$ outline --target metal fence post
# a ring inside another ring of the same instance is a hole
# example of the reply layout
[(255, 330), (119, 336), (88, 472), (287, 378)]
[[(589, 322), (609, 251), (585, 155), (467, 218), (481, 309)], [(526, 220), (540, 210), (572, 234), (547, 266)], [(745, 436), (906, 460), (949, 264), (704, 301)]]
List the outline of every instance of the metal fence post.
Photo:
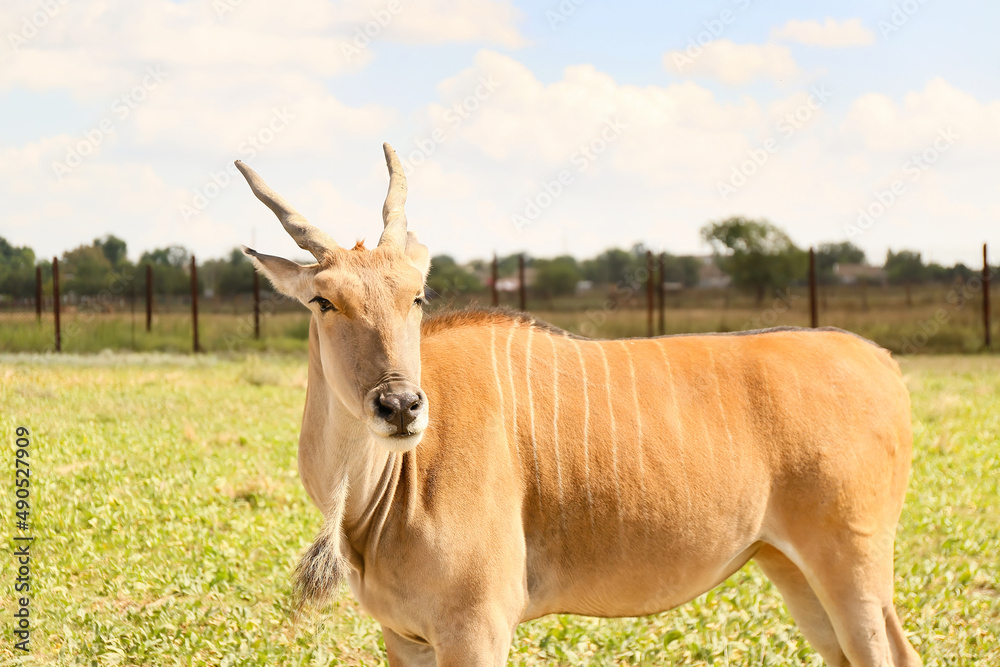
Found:
[(134, 280), (130, 282), (129, 296), (130, 308), (130, 349), (135, 352), (135, 282)]
[(985, 330), (984, 342), (987, 349), (991, 346), (991, 325), (990, 302), (990, 272), (988, 263), (987, 244), (983, 243), (983, 271), (982, 275), (983, 289), (983, 314)]
[(519, 257), (519, 265), (518, 269), (519, 273), (519, 304), (521, 312), (526, 312), (526, 297), (525, 274), (525, 261), (524, 256), (522, 253)]
[(153, 303), (153, 273), (151, 264), (146, 263), (146, 331), (150, 333), (151, 329)]
[(36, 266), (36, 293), (35, 297), (36, 305), (36, 316), (38, 324), (41, 324), (42, 306), (42, 277), (41, 266)]
[(59, 270), (58, 258), (54, 256), (52, 265), (53, 277), (54, 316), (55, 332), (55, 352), (61, 352), (61, 333), (60, 310)]
[(191, 256), (190, 270), (191, 286), (192, 310), (193, 347), (195, 353), (200, 352), (198, 324), (198, 298), (197, 275), (197, 269), (195, 256)]
[(659, 335), (665, 335), (665, 289), (664, 285), (665, 281), (665, 254), (661, 253), (658, 258), (659, 274), (659, 281), (657, 286), (658, 310), (658, 328), (657, 330)]
[(498, 259), (496, 253), (494, 253), (492, 264), (491, 298), (492, 307), (497, 307), (499, 304), (498, 290), (497, 286), (498, 274)]
[(809, 291), (810, 313), (810, 326), (814, 328), (818, 327), (818, 307), (816, 291), (816, 272), (815, 255), (813, 247), (809, 248)]
[(654, 265), (652, 252), (647, 249), (646, 256), (646, 267), (648, 275), (647, 282), (647, 337), (653, 337), (654, 333), (654, 284), (656, 271)]
[(259, 274), (255, 269), (253, 272), (253, 288), (254, 338), (259, 340), (260, 336), (260, 295)]

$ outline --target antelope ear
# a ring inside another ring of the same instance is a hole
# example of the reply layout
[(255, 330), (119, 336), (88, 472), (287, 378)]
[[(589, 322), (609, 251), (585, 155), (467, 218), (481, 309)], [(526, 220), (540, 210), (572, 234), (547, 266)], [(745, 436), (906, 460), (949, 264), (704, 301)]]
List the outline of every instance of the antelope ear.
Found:
[(416, 234), (408, 230), (405, 250), (405, 254), (409, 261), (421, 274), (425, 282), (430, 268), (430, 261), (428, 249), (422, 244), (418, 242)]
[(242, 250), (252, 261), (257, 271), (264, 275), (278, 292), (306, 303), (312, 296), (309, 290), (309, 279), (311, 275), (312, 266), (303, 266), (280, 257), (263, 254), (242, 245)]

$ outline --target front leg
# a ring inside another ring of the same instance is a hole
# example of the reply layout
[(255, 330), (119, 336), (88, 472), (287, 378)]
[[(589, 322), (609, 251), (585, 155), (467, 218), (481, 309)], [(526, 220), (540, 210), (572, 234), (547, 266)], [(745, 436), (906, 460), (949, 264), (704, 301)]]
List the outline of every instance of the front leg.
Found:
[(406, 639), (385, 626), (382, 627), (388, 660), (390, 667), (501, 667), (506, 664), (513, 632), (500, 627), (494, 628), (489, 622), (479, 623), (473, 622), (464, 624), (463, 633), (448, 633), (437, 641), (435, 646)]
[(382, 625), (385, 646), (390, 667), (500, 667), (506, 664), (510, 643), (510, 635), (504, 638), (495, 637), (488, 631), (482, 635), (467, 637), (453, 636), (448, 644), (439, 644), (436, 648), (426, 643), (412, 641), (403, 637)]
[(506, 665), (511, 644), (517, 623), (511, 623), (501, 618), (495, 618), (469, 610), (460, 618), (449, 619), (433, 641), (437, 667), (502, 667)]

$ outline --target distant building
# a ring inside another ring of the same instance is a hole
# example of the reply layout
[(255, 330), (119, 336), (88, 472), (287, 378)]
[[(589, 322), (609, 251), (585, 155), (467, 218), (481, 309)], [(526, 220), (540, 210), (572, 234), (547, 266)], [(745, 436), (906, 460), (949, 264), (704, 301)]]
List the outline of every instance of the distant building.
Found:
[(698, 273), (698, 287), (703, 288), (723, 288), (728, 287), (731, 283), (731, 278), (719, 268), (715, 262), (714, 256), (710, 255), (708, 256), (697, 257), (701, 262)]
[(869, 285), (880, 285), (884, 286), (887, 282), (887, 274), (883, 268), (860, 263), (844, 264), (838, 263), (834, 265), (834, 275), (836, 280), (839, 284), (850, 285), (858, 284), (863, 281)]
[(519, 288), (519, 282), (517, 278), (498, 278), (496, 282), (496, 290), (499, 292), (516, 292)]

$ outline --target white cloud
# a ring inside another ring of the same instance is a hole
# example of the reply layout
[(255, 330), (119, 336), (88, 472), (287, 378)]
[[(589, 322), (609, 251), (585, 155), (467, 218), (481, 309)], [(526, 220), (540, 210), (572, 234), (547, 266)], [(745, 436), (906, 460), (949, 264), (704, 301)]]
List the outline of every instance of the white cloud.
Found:
[[(423, 138), (439, 127), (448, 132), (431, 160), (415, 170), (411, 179), (411, 205), (422, 212), (421, 234), (434, 253), (446, 248), (463, 256), (483, 256), (491, 248), (505, 253), (522, 247), (539, 256), (568, 250), (583, 257), (613, 244), (624, 246), (639, 240), (677, 252), (704, 252), (697, 230), (707, 221), (738, 214), (768, 218), (787, 229), (799, 245), (846, 239), (845, 228), (893, 179), (909, 178), (902, 170), (907, 153), (885, 153), (886, 147), (923, 149), (934, 136), (921, 134), (923, 128), (935, 129), (948, 119), (970, 129), (961, 143), (973, 145), (983, 137), (988, 147), (1000, 131), (999, 103), (983, 102), (939, 79), (897, 101), (877, 94), (856, 99), (847, 115), (827, 103), (820, 87), (800, 90), (766, 102), (748, 95), (725, 101), (695, 82), (643, 87), (622, 84), (589, 64), (567, 67), (560, 79), (546, 84), (520, 61), (491, 51), (481, 51), (472, 66), (439, 83), (439, 101), (427, 107)], [(986, 227), (991, 208), (955, 184), (968, 179), (970, 167), (949, 153), (926, 178), (907, 181), (907, 195), (858, 241), (877, 262), (888, 245), (899, 246), (899, 230), (906, 226), (909, 246), (927, 247), (937, 232), (927, 222), (952, 210), (963, 212), (958, 234), (974, 235)], [(627, 127), (585, 171), (576, 170), (573, 160), (582, 145), (597, 137), (608, 118), (620, 117)], [(766, 163), (751, 166), (746, 184), (724, 201), (717, 186), (773, 139)], [(497, 89), (458, 123), (455, 107), (485, 79), (494, 78)], [(563, 168), (571, 172), (572, 182), (557, 196), (539, 196)], [(461, 171), (460, 195), (443, 202), (430, 190), (447, 186)], [(512, 216), (524, 214), (532, 202), (545, 204), (528, 225), (518, 229)], [(399, 146), (401, 156), (411, 147)]]
[[(526, 66), (508, 56), (485, 50), (476, 56), (475, 65), (438, 84), (442, 100), (427, 107), (427, 137), (437, 128), (448, 138), (444, 146), (468, 146), (531, 182), (541, 171), (566, 168), (589, 177), (615, 164), (617, 169), (656, 181), (672, 173), (702, 174), (746, 144), (743, 132), (758, 125), (765, 116), (757, 103), (748, 97), (734, 103), (720, 101), (708, 90), (690, 81), (665, 87), (622, 85), (590, 64), (567, 67), (561, 80), (545, 85)], [(495, 90), (463, 118), (455, 109), (486, 79), (495, 82)], [(602, 154), (580, 170), (591, 143)], [(401, 157), (410, 154), (410, 147), (399, 146)]]
[[(98, 110), (85, 129), (70, 125), (68, 132), (83, 132), (108, 119), (113, 129), (97, 152), (106, 153), (112, 148), (129, 150), (133, 154), (181, 156), (199, 171), (214, 163), (220, 168), (236, 156), (246, 160), (261, 154), (344, 153), (352, 142), (381, 143), (398, 112), (378, 104), (347, 105), (329, 91), (329, 78), (361, 68), (372, 57), (367, 41), (390, 40), (413, 44), (476, 41), (516, 46), (522, 41), (515, 25), (519, 13), (505, 0), (340, 0), (305, 0), (287, 6), (266, 2), (179, 2), (155, 0), (140, 5), (119, 0), (96, 3), (66, 3), (26, 40), (0, 68), (0, 92), (20, 87), (32, 91), (69, 91), (81, 104)], [(23, 0), (0, 17), (10, 30), (21, 31), (19, 21), (39, 10), (36, 1)], [(120, 113), (122, 97), (129, 98), (153, 68), (164, 79), (127, 104), (127, 114)], [(278, 133), (273, 130), (275, 113), (289, 118)]]
[(466, 173), (451, 171), (446, 171), (440, 163), (434, 160), (430, 160), (420, 165), (420, 169), (415, 169), (412, 175), (408, 180), (409, 187), (417, 189), (424, 200), (436, 200), (451, 201), (461, 199), (474, 194), (474, 181)]
[(911, 91), (905, 95), (901, 105), (888, 96), (880, 93), (869, 93), (854, 100), (840, 129), (846, 136), (859, 141), (865, 150), (876, 152), (918, 151), (934, 140), (939, 131), (951, 128), (958, 138), (957, 143), (966, 150), (994, 152), (1000, 148), (1000, 101), (981, 102), (968, 93), (958, 89), (939, 76), (929, 81), (923, 91)]
[(514, 48), (523, 46), (525, 42), (515, 25), (520, 18), (520, 13), (509, 1), (487, 0), (399, 0), (405, 9), (398, 14), (398, 20), (393, 26), (392, 38), (409, 44), (437, 44), (451, 42), (480, 42)]
[(0, 177), (3, 181), (6, 214), (3, 234), (18, 245), (29, 245), (41, 253), (66, 250), (107, 233), (113, 233), (131, 242), (144, 241), (137, 247), (153, 247), (148, 241), (158, 234), (178, 242), (183, 240), (168, 203), (177, 196), (177, 191), (169, 186), (150, 165), (120, 161), (112, 164), (95, 159), (86, 162), (62, 180), (57, 180), (52, 173), (50, 156), (62, 148), (71, 137), (56, 136), (15, 148), (0, 149)]
[(331, 76), (353, 68), (340, 52), (350, 37), (331, 33), (328, 5), (314, 1), (316, 13), (311, 27), (298, 32), (290, 27), (279, 7), (271, 3), (247, 3), (235, 9), (232, 15), (220, 19), (212, 14), (211, 5), (191, 2), (178, 3), (156, 0), (140, 5), (119, 0), (105, 3), (70, 3), (19, 50), (0, 72), (0, 91), (17, 85), (35, 90), (57, 88), (70, 90), (78, 99), (89, 101), (113, 95), (133, 84), (132, 79), (150, 64), (158, 65), (177, 79), (188, 70), (209, 72), (223, 82), (233, 70), (278, 66), (316, 76)]
[(276, 69), (260, 69), (252, 85), (241, 78), (220, 86), (210, 76), (194, 73), (189, 76), (167, 81), (160, 90), (153, 91), (148, 102), (141, 105), (133, 116), (120, 124), (125, 130), (133, 130), (132, 145), (143, 147), (163, 147), (175, 151), (183, 148), (189, 155), (221, 154), (246, 160), (258, 154), (308, 153), (333, 152), (342, 149), (345, 141), (367, 138), (371, 141), (379, 141), (395, 112), (380, 105), (348, 106), (326, 91), (321, 82), (303, 76), (287, 75)]
[[(313, 178), (304, 183), (302, 187), (281, 193), (311, 222), (325, 230), (341, 245), (349, 247), (358, 239), (365, 237), (367, 232), (375, 233), (377, 217), (380, 213), (380, 206), (376, 201), (363, 205), (348, 197), (334, 184), (324, 180)], [(241, 205), (254, 204), (253, 219), (266, 225), (271, 232), (279, 234), (281, 230), (271, 212), (244, 196)], [(366, 222), (363, 228), (357, 226), (362, 222)], [(245, 190), (239, 193), (245, 195)]]
[(799, 69), (787, 47), (771, 43), (761, 44), (737, 44), (727, 39), (717, 39), (696, 50), (677, 50), (664, 53), (663, 64), (667, 71), (680, 75), (708, 77), (730, 85), (744, 85), (756, 79), (764, 78), (787, 83), (799, 74)]
[[(0, 92), (18, 86), (57, 94), (11, 96), (35, 104), (63, 105), (66, 90), (82, 103), (65, 110), (48, 107), (32, 122), (0, 139), (0, 197), (6, 206), (0, 235), (50, 256), (109, 232), (127, 239), (132, 254), (171, 243), (184, 243), (206, 259), (254, 239), (262, 251), (296, 257), (301, 253), (240, 179), (222, 187), (198, 215), (186, 221), (177, 211), (238, 156), (249, 135), (264, 144), (252, 165), (304, 213), (346, 245), (361, 236), (377, 240), (387, 178), (379, 144), (391, 140), (402, 158), (427, 153), (410, 174), (409, 220), (433, 253), (447, 252), (466, 258), (525, 249), (537, 255), (569, 252), (582, 256), (640, 241), (679, 253), (704, 251), (697, 230), (706, 221), (736, 214), (771, 218), (802, 244), (843, 238), (844, 225), (900, 172), (905, 158), (926, 147), (940, 127), (953, 126), (960, 140), (861, 241), (877, 260), (905, 223), (909, 247), (942, 247), (949, 238), (980, 238), (996, 218), (999, 174), (993, 158), (1000, 149), (1000, 105), (936, 78), (902, 96), (837, 89), (836, 104), (813, 109), (806, 90), (758, 85), (717, 95), (714, 81), (736, 86), (767, 79), (805, 85), (787, 44), (740, 45), (721, 39), (694, 53), (672, 51), (663, 57), (667, 70), (715, 80), (683, 79), (667, 85), (630, 85), (580, 59), (553, 78), (544, 58), (539, 69), (486, 48), (438, 82), (435, 103), (413, 109), (428, 91), (404, 86), (397, 99), (375, 92), (371, 77), (332, 78), (360, 70), (377, 49), (366, 49), (348, 62), (342, 51), (390, 0), (305, 1), (288, 6), (245, 0), (224, 16), (216, 16), (210, 3), (154, 1), (144, 6), (111, 0), (98, 3), (71, 3), (0, 68)], [(372, 39), (411, 44), (469, 41), (518, 46), (517, 13), (508, 3), (483, 0), (412, 0)], [(113, 116), (114, 132), (61, 184), (50, 166), (105, 116)], [(722, 201), (716, 187), (772, 137), (779, 145), (732, 198)], [(124, 117), (114, 117), (111, 104), (139, 84), (148, 65), (160, 65), (168, 76)], [(512, 216), (546, 191), (562, 169), (573, 178), (524, 230), (512, 225)], [(452, 52), (404, 48), (397, 73), (428, 63), (438, 67)], [(822, 29), (783, 26), (779, 31), (786, 40), (836, 41)], [(16, 27), (21, 12), (38, 6), (29, 0), (0, 16), (0, 32)], [(269, 125), (276, 108), (292, 116), (279, 133)], [(798, 125), (789, 137), (777, 125), (791, 114)], [(574, 161), (589, 147), (594, 159)]]
[(830, 48), (861, 46), (873, 44), (876, 40), (874, 33), (865, 27), (860, 20), (856, 18), (839, 22), (829, 17), (822, 23), (816, 20), (790, 20), (781, 27), (773, 29), (771, 33), (772, 39), (788, 41), (814, 46)]
[[(99, 3), (66, 3), (40, 27), (29, 30), (0, 70), (0, 91), (18, 86), (33, 90), (66, 88), (81, 100), (100, 99), (131, 84), (131, 78), (149, 64), (156, 64), (179, 77), (187, 70), (209, 73), (220, 81), (257, 69), (279, 69), (313, 77), (329, 77), (356, 70), (370, 60), (369, 43), (384, 40), (418, 44), (479, 42), (517, 48), (524, 42), (515, 24), (520, 14), (507, 0), (389, 0), (380, 3), (366, 0), (303, 0), (290, 5), (270, 2), (213, 2), (156, 0), (140, 3), (110, 0)], [(39, 12), (36, 1), (22, 0), (5, 12), (6, 33), (22, 34), (24, 19)]]

